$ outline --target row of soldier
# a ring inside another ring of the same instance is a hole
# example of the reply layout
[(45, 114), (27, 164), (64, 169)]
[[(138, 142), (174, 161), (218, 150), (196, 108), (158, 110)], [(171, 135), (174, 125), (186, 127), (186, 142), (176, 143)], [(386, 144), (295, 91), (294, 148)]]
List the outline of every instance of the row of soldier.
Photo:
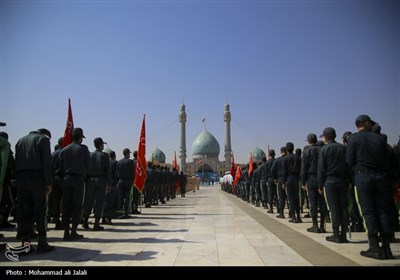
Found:
[(400, 157), (398, 151), (387, 144), (387, 138), (380, 130), (380, 126), (367, 115), (359, 115), (355, 122), (358, 132), (353, 134), (349, 130), (343, 134), (343, 144), (336, 143), (336, 130), (330, 127), (325, 128), (321, 137), (324, 141), (317, 141), (317, 136), (313, 133), (307, 134), (307, 144), (302, 153), (298, 148), (294, 154), (294, 145), (290, 142), (280, 149), (281, 156), (275, 160), (275, 150), (269, 150), (269, 160), (263, 159), (259, 165), (253, 163), (253, 172), (249, 172), (249, 164), (245, 167), (237, 185), (233, 187), (232, 192), (248, 202), (252, 202), (257, 207), (261, 205), (269, 209), (267, 213), (273, 213), (274, 204), (278, 213), (277, 218), (285, 218), (284, 210), (287, 203), (289, 210), (289, 222), (296, 223), (302, 223), (301, 210), (301, 191), (306, 190), (309, 202), (312, 225), (307, 231), (315, 233), (326, 233), (326, 220), (330, 215), (332, 224), (333, 235), (325, 237), (327, 241), (338, 243), (349, 243), (345, 233), (349, 231), (365, 231), (363, 223), (366, 223), (369, 245), (369, 249), (361, 252), (362, 256), (378, 259), (392, 259), (393, 255), (390, 248), (390, 243), (395, 241), (394, 234), (395, 230), (399, 230), (399, 211), (394, 200), (394, 195), (397, 191), (396, 185), (400, 177)]
[[(88, 147), (81, 143), (85, 137), (81, 128), (74, 128), (72, 132), (72, 143), (61, 149), (63, 138), (59, 139), (55, 150), (51, 155), (50, 146), (51, 133), (46, 128), (31, 132), (26, 136), (21, 138), (15, 146), (15, 161), (9, 146), (7, 170), (1, 201), (2, 227), (14, 227), (7, 221), (12, 207), (17, 203), (17, 213), (18, 231), (17, 238), (22, 238), (22, 244), (30, 243), (32, 238), (38, 237), (37, 253), (45, 253), (55, 249), (47, 243), (47, 222), (51, 220), (55, 223), (55, 230), (64, 230), (63, 240), (70, 241), (82, 239), (84, 235), (78, 234), (77, 229), (81, 222), (84, 229), (89, 229), (89, 217), (93, 210), (94, 216), (94, 222), (93, 231), (99, 231), (104, 229), (100, 224), (101, 217), (104, 224), (112, 224), (112, 220), (121, 210), (123, 214), (117, 218), (130, 218), (129, 214), (140, 214), (139, 208), (142, 200), (139, 192), (133, 185), (136, 167), (137, 151), (133, 153), (134, 159), (130, 159), (131, 151), (126, 148), (123, 152), (124, 158), (117, 162), (115, 152), (109, 154), (103, 152), (105, 142), (99, 137), (94, 140), (95, 151), (90, 153)], [(147, 177), (143, 191), (145, 208), (160, 203), (165, 204), (166, 200), (174, 199), (179, 188), (183, 197), (187, 180), (183, 173), (179, 174), (175, 168), (171, 171), (166, 167), (153, 165), (150, 161), (147, 165)], [(4, 131), (0, 136), (8, 141), (8, 136)], [(32, 229), (35, 222), (38, 234)], [(34, 251), (34, 247), (30, 246), (29, 254)]]

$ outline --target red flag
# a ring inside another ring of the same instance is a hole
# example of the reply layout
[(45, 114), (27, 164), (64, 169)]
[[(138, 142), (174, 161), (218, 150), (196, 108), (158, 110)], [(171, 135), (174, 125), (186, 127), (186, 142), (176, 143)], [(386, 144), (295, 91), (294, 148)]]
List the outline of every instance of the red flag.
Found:
[(142, 123), (142, 125), (139, 142), (137, 152), (138, 150), (137, 157), (137, 162), (136, 166), (134, 182), (133, 182), (136, 188), (141, 192), (142, 192), (145, 186), (146, 176), (147, 178), (146, 169), (146, 159), (145, 155), (146, 151), (146, 144), (145, 123), (145, 115), (144, 115)]
[(239, 165), (236, 170), (235, 178), (233, 184), (235, 186), (237, 185), (240, 179), (242, 172), (240, 165)]
[(71, 101), (69, 97), (68, 99), (68, 114), (64, 136), (62, 144), (62, 148), (63, 148), (71, 143), (72, 143), (72, 129), (74, 128), (72, 112), (71, 105)]
[(235, 177), (235, 170), (234, 155), (232, 151), (232, 156), (231, 165), (230, 174), (231, 174), (234, 179)]
[(249, 177), (253, 171), (253, 164), (252, 153), (250, 153), (249, 168), (248, 173)]
[(173, 166), (177, 171), (178, 169), (178, 167), (176, 155), (176, 151), (174, 151), (174, 159)]
[(268, 160), (270, 160), (270, 145), (268, 145)]

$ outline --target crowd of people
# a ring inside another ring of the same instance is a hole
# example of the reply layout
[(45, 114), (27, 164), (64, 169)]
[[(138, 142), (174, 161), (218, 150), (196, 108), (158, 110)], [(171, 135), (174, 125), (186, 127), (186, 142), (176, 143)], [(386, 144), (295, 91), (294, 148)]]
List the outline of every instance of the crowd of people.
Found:
[[(9, 219), (12, 215), (17, 224), (17, 234), (16, 238), (22, 240), (22, 245), (31, 244), (31, 240), (38, 238), (36, 253), (46, 253), (54, 250), (54, 246), (48, 244), (47, 239), (48, 223), (54, 223), (52, 230), (64, 230), (63, 241), (70, 241), (80, 240), (85, 237), (77, 232), (80, 223), (84, 230), (101, 231), (105, 228), (101, 224), (113, 225), (112, 218), (124, 219), (130, 218), (130, 214), (141, 214), (141, 204), (144, 200), (144, 207), (149, 208), (153, 205), (164, 204), (169, 200), (175, 198), (179, 191), (184, 198), (187, 177), (183, 172), (179, 173), (176, 168), (171, 169), (151, 162), (147, 163), (145, 188), (141, 194), (133, 184), (135, 175), (137, 156), (137, 151), (133, 151), (133, 159), (130, 158), (132, 153), (127, 147), (123, 151), (123, 158), (117, 161), (115, 151), (108, 154), (103, 151), (105, 142), (99, 137), (94, 139), (95, 152), (89, 152), (89, 148), (82, 143), (85, 137), (82, 128), (75, 128), (71, 131), (72, 143), (63, 146), (63, 137), (59, 138), (53, 154), (50, 146), (51, 132), (43, 128), (32, 132), (18, 140), (15, 146), (15, 158), (6, 132), (0, 132), (0, 202), (0, 228), (12, 228), (16, 225)], [(94, 220), (93, 227), (89, 228), (89, 221), (93, 215)], [(34, 246), (30, 246), (27, 254), (34, 252)], [(5, 250), (6, 244), (1, 243), (1, 250)], [(4, 236), (0, 233), (0, 239)]]
[[(265, 207), (271, 215), (276, 210), (278, 219), (286, 219), (284, 210), (288, 207), (289, 223), (302, 223), (305, 203), (309, 209), (308, 217), (312, 218), (312, 226), (306, 230), (312, 233), (325, 234), (327, 221), (331, 222), (333, 234), (326, 237), (329, 242), (348, 243), (346, 232), (367, 232), (369, 249), (361, 252), (362, 256), (381, 260), (394, 258), (389, 244), (396, 241), (394, 232), (399, 230), (398, 188), (400, 175), (400, 155), (398, 147), (387, 145), (387, 137), (381, 131), (380, 126), (367, 115), (359, 115), (355, 122), (357, 132), (346, 131), (342, 136), (343, 143), (336, 142), (337, 135), (334, 128), (328, 126), (319, 137), (324, 141), (319, 141), (315, 133), (307, 134), (307, 144), (302, 151), (294, 148), (294, 144), (290, 142), (280, 149), (280, 157), (275, 159), (275, 152), (272, 148), (261, 163), (244, 166), (240, 177), (227, 181), (223, 188), (257, 207)], [(108, 154), (103, 151), (105, 142), (99, 137), (94, 139), (95, 152), (91, 152), (82, 142), (85, 137), (82, 128), (73, 128), (72, 133), (72, 142), (64, 147), (62, 136), (52, 154), (50, 144), (51, 132), (46, 129), (38, 129), (19, 139), (15, 146), (15, 158), (6, 132), (0, 132), (0, 228), (16, 227), (9, 219), (11, 213), (17, 223), (17, 238), (22, 240), (22, 244), (30, 243), (32, 239), (38, 238), (37, 253), (46, 253), (55, 249), (47, 241), (48, 223), (54, 223), (54, 230), (63, 230), (63, 241), (81, 240), (84, 236), (77, 231), (80, 224), (84, 230), (100, 231), (105, 229), (100, 224), (113, 224), (112, 220), (129, 218), (131, 214), (140, 214), (142, 200), (145, 207), (165, 203), (170, 199), (175, 199), (178, 189), (183, 197), (188, 179), (183, 172), (148, 162), (144, 191), (140, 193), (133, 185), (136, 169), (137, 151), (132, 152), (127, 148), (123, 150), (123, 158), (117, 161), (115, 151)], [(89, 228), (89, 221), (93, 218), (93, 227)], [(31, 245), (28, 254), (36, 250)]]
[(355, 121), (357, 132), (346, 131), (342, 136), (343, 143), (336, 142), (336, 132), (334, 128), (330, 127), (325, 128), (320, 136), (324, 141), (318, 141), (317, 135), (311, 132), (307, 136), (307, 144), (302, 151), (294, 148), (293, 143), (289, 142), (280, 149), (280, 157), (275, 159), (275, 150), (269, 150), (268, 161), (265, 156), (260, 163), (244, 166), (240, 176), (223, 187), (225, 190), (234, 194), (257, 207), (263, 206), (270, 213), (274, 213), (275, 207), (278, 219), (285, 219), (285, 206), (289, 212), (289, 223), (302, 223), (302, 214), (305, 202), (308, 202), (309, 213), (305, 217), (312, 218), (312, 226), (306, 231), (319, 234), (327, 232), (326, 225), (327, 221), (331, 222), (333, 234), (326, 237), (327, 241), (337, 243), (348, 243), (347, 232), (367, 232), (369, 250), (359, 252), (363, 256), (376, 259), (394, 259), (389, 243), (397, 241), (394, 232), (400, 230), (399, 221), (400, 152), (397, 145), (391, 147), (387, 142), (387, 136), (381, 132), (381, 127), (367, 115), (359, 115)]

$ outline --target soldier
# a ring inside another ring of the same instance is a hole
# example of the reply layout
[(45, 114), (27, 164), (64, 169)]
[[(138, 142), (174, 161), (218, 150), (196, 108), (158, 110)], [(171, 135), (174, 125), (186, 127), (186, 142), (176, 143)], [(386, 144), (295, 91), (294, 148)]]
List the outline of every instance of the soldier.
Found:
[[(300, 182), (301, 181), (302, 189), (307, 190), (310, 206), (310, 210), (313, 226), (307, 229), (308, 232), (321, 233), (326, 233), (325, 226), (326, 206), (324, 197), (318, 191), (318, 180), (317, 176), (318, 160), (320, 149), (320, 147), (316, 145), (317, 141), (317, 136), (313, 133), (309, 133), (307, 137), (308, 146), (304, 149), (302, 158)], [(318, 209), (320, 209), (321, 215), (320, 225), (318, 228)]]
[[(306, 208), (309, 209), (310, 209), (309, 204), (309, 202), (307, 194), (306, 189), (302, 188), (301, 182), (299, 180), (300, 184), (299, 187), (300, 205), (300, 212), (303, 213), (304, 206), (306, 203)], [(302, 151), (300, 148), (296, 148), (295, 151), (295, 155), (297, 155), (300, 159), (301, 162), (302, 155)], [(310, 218), (309, 213), (308, 213), (303, 217), (308, 218)], [(305, 149), (307, 147), (306, 145)]]
[(187, 182), (187, 178), (185, 174), (184, 174), (182, 170), (180, 173), (180, 189), (181, 197), (185, 197), (185, 190)]
[(249, 170), (249, 164), (247, 164), (242, 172), (242, 176), (241, 177), (243, 188), (242, 186), (243, 192), (243, 200), (250, 202), (250, 185), (248, 172)]
[(267, 161), (266, 157), (263, 157), (262, 159), (262, 163), (259, 167), (260, 171), (259, 177), (260, 175), (260, 180), (261, 198), (262, 206), (266, 209), (268, 209), (267, 202), (268, 204), (268, 196), (267, 177)]
[(281, 147), (280, 151), (281, 157), (275, 160), (272, 166), (272, 172), (274, 179), (274, 181), (277, 186), (278, 202), (278, 207), (279, 215), (277, 215), (277, 218), (285, 218), (284, 214), (284, 210), (286, 201), (286, 193), (284, 187), (284, 172), (283, 174), (284, 168), (283, 170), (284, 159), (287, 155), (287, 151), (286, 147)]
[(57, 149), (52, 153), (51, 158), (53, 172), (54, 180), (52, 191), (50, 195), (52, 198), (52, 203), (48, 203), (52, 214), (53, 221), (55, 224), (55, 230), (62, 230), (63, 228), (60, 219), (61, 204), (62, 196), (62, 184), (64, 175), (61, 168), (60, 163), (61, 163), (60, 158), (62, 147), (63, 137), (59, 137), (58, 142)]
[(292, 219), (288, 222), (297, 223), (302, 223), (300, 213), (300, 209), (299, 184), (299, 180), (301, 164), (301, 160), (297, 155), (293, 154), (294, 148), (293, 143), (289, 142), (285, 145), (288, 153), (284, 159), (283, 165), (283, 169), (284, 185), (282, 186), (286, 191), (288, 197), (289, 203), (289, 215)]
[[(4, 183), (6, 175), (9, 156), (10, 149), (10, 145), (7, 138), (2, 135), (0, 137), (0, 200), (3, 204), (3, 200), (2, 196), (4, 191)], [(6, 243), (1, 243), (0, 246), (0, 252), (6, 249)], [(0, 126), (5, 126), (6, 124), (2, 122), (0, 122)], [(4, 235), (0, 233), (0, 238), (4, 238)], [(3, 218), (4, 220), (4, 215)]]
[(134, 162), (130, 158), (131, 151), (127, 147), (123, 151), (124, 158), (117, 162), (117, 166), (118, 188), (120, 192), (122, 205), (123, 205), (123, 215), (119, 218), (125, 218), (123, 219), (129, 218), (129, 199), (134, 177)]
[[(15, 193), (16, 183), (15, 177), (16, 173), (16, 169), (14, 156), (12, 151), (9, 146), (8, 158), (4, 166), (6, 166), (6, 170), (3, 182), (3, 191), (1, 196), (0, 194), (0, 219), (2, 215), (2, 220), (0, 224), (0, 228), (13, 228), (16, 226), (8, 222), (9, 215), (11, 210), (14, 205), (15, 198), (16, 192)], [(8, 134), (4, 131), (0, 132), (0, 137), (2, 137), (8, 141)], [(0, 162), (1, 165), (1, 159)]]
[(268, 195), (267, 194), (268, 202), (271, 208), (266, 212), (269, 213), (274, 213), (273, 210), (273, 206), (275, 198), (277, 195), (277, 188), (273, 178), (272, 167), (275, 161), (275, 152), (272, 148), (269, 152), (269, 156), (270, 158), (266, 163), (266, 175), (267, 179)]
[[(142, 213), (138, 210), (140, 203), (141, 195), (138, 189), (134, 186), (133, 187), (132, 207), (132, 214), (140, 214)], [(134, 177), (133, 180), (134, 182), (136, 166), (137, 162), (137, 153), (136, 149), (133, 153), (133, 158), (134, 156), (133, 163), (134, 168), (133, 177)]]
[[(81, 220), (84, 191), (84, 183), (85, 177), (89, 168), (90, 154), (87, 146), (82, 144), (84, 136), (82, 128), (74, 128), (72, 131), (72, 143), (65, 147), (63, 149), (60, 156), (61, 164), (61, 168), (64, 175), (64, 179), (62, 187), (63, 198), (62, 201), (62, 221), (64, 229), (64, 235), (63, 239), (66, 241), (72, 241), (82, 239), (84, 236), (77, 233), (77, 227)], [(72, 228), (70, 232), (70, 224), (72, 221)]]
[[(387, 154), (387, 158), (385, 164), (385, 175), (387, 181), (387, 185), (391, 187), (387, 189), (389, 195), (394, 194), (396, 189), (396, 182), (395, 182), (397, 167), (397, 161), (392, 148), (387, 142), (387, 135), (381, 132), (381, 126), (376, 123), (371, 128), (372, 132), (376, 133), (384, 138), (386, 145)], [(392, 204), (391, 202), (389, 211), (390, 219), (393, 224), (393, 228), (396, 228), (396, 224), (398, 227), (398, 213), (394, 199)], [(390, 242), (396, 242), (395, 236), (394, 231)]]
[(119, 198), (119, 194), (117, 190), (117, 182), (118, 182), (116, 170), (117, 164), (116, 157), (116, 153), (112, 150), (109, 155), (109, 169), (110, 183), (108, 187), (104, 207), (102, 223), (112, 225), (112, 220), (115, 216), (115, 214), (119, 207), (118, 203), (120, 199)]
[[(51, 132), (43, 128), (32, 132), (18, 140), (16, 147), (16, 164), (18, 188), (18, 193), (19, 207), (18, 211), (19, 225), (21, 227), (22, 245), (26, 242), (30, 242), (30, 235), (33, 224), (35, 221), (38, 231), (38, 244), (36, 252), (39, 254), (53, 251), (55, 248), (47, 243), (46, 225), (45, 219), (46, 211), (46, 195), (50, 194), (53, 182), (53, 177), (51, 163), (51, 153), (50, 144)], [(29, 253), (35, 251), (31, 245)]]
[(100, 220), (103, 215), (104, 204), (108, 185), (110, 184), (109, 161), (109, 155), (103, 152), (105, 143), (102, 138), (98, 137), (94, 139), (94, 145), (97, 151), (90, 153), (90, 158), (89, 169), (87, 173), (86, 189), (85, 194), (83, 214), (83, 229), (89, 229), (88, 220), (94, 206), (95, 223), (93, 227), (93, 231), (100, 231), (105, 229), (100, 224)]
[[(348, 181), (347, 183), (348, 170), (345, 159), (346, 148), (343, 145), (335, 141), (336, 135), (336, 131), (330, 127), (325, 128), (321, 137), (324, 138), (325, 145), (320, 150), (318, 162), (318, 177), (319, 191), (321, 195), (325, 193), (326, 200), (331, 214), (332, 226), (334, 235), (326, 237), (327, 241), (338, 243), (347, 243), (348, 241), (346, 235), (349, 220), (347, 207), (347, 203)], [(341, 227), (341, 232), (339, 231), (339, 227)]]
[(255, 198), (253, 202), (253, 203), (255, 206), (256, 207), (260, 207), (261, 194), (260, 181), (260, 165), (257, 165), (257, 163), (253, 163), (254, 167), (254, 170), (252, 174), (251, 173), (252, 181), (252, 185), (254, 192), (254, 193), (253, 197)]
[[(388, 188), (386, 176), (385, 164), (390, 157), (387, 153), (386, 144), (383, 137), (371, 131), (371, 127), (376, 123), (367, 115), (361, 115), (356, 118), (355, 124), (357, 128), (358, 132), (353, 134), (349, 139), (346, 154), (346, 160), (349, 166), (353, 168), (355, 175), (355, 182), (357, 194), (363, 216), (365, 220), (368, 232), (369, 250), (359, 252), (363, 256), (376, 259), (392, 259), (393, 255), (390, 248), (390, 239), (393, 232), (392, 226), (390, 222), (389, 206), (392, 201), (392, 196), (388, 195), (387, 188)], [(378, 233), (380, 233), (382, 240), (382, 247), (379, 248)]]
[[(354, 173), (350, 170), (349, 182), (348, 201), (348, 206), (351, 225), (350, 228), (351, 232), (365, 232), (365, 229), (363, 225), (364, 221), (360, 213), (358, 205), (355, 194), (354, 177)], [(342, 142), (345, 147), (346, 147), (348, 143), (348, 139), (351, 137), (352, 133), (351, 131), (345, 131), (342, 137)]]
[[(146, 175), (147, 175), (145, 183), (145, 187), (144, 191), (145, 191), (144, 197), (145, 205), (146, 208), (151, 208), (152, 197), (154, 184), (155, 182), (155, 176), (153, 168), (153, 164), (150, 162), (148, 162), (147, 165)], [(179, 178), (179, 173), (178, 176)]]

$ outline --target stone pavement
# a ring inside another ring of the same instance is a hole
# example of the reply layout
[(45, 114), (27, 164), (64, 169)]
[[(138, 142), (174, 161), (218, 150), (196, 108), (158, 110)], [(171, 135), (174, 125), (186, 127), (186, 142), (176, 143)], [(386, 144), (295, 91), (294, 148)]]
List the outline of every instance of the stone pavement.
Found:
[[(86, 237), (78, 242), (66, 242), (62, 240), (63, 232), (52, 230), (48, 231), (49, 243), (56, 247), (55, 251), (40, 255), (35, 254), (20, 257), (20, 262), (7, 261), (2, 251), (0, 258), (0, 266), (8, 267), (15, 266), (182, 266), (360, 266), (400, 266), (400, 243), (392, 244), (392, 250), (398, 259), (381, 261), (361, 257), (359, 252), (368, 248), (366, 233), (353, 233), (351, 244), (336, 244), (325, 241), (325, 237), (331, 234), (331, 225), (327, 224), (328, 234), (307, 233), (306, 228), (311, 226), (311, 219), (303, 219), (304, 224), (290, 224), (287, 219), (275, 219), (276, 214), (267, 214), (265, 209), (255, 207), (229, 194), (224, 193), (217, 184), (213, 187), (201, 187), (199, 191), (187, 193), (185, 198), (178, 197), (164, 204), (143, 209), (143, 214), (134, 216), (130, 219), (114, 220), (114, 225), (106, 225), (104, 231), (98, 232), (77, 230)], [(2, 231), (6, 237), (2, 240), (13, 246), (21, 245), (15, 238), (16, 231)], [(51, 223), (50, 228), (55, 226)]]

